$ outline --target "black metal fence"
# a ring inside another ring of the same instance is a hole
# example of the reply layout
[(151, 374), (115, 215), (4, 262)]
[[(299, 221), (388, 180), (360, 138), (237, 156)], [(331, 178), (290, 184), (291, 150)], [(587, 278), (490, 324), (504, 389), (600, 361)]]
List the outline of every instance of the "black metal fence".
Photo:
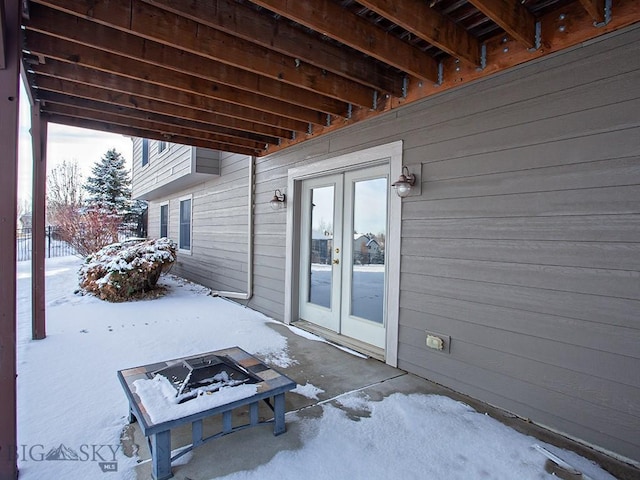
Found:
[[(55, 226), (47, 226), (45, 229), (45, 252), (46, 258), (59, 257), (72, 255), (76, 255), (76, 250), (72, 245), (61, 239), (59, 227)], [(27, 261), (31, 259), (32, 253), (32, 228), (22, 228), (17, 230), (16, 240), (17, 242), (17, 261)], [(131, 228), (123, 228), (119, 229), (120, 236), (122, 240), (129, 238), (140, 237), (146, 236), (146, 232), (137, 227)]]

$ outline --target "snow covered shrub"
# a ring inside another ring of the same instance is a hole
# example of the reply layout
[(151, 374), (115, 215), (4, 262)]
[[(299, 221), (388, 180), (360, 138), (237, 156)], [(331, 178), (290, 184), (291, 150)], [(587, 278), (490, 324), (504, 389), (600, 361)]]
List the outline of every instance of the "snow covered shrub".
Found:
[(153, 289), (161, 273), (166, 272), (175, 261), (176, 257), (177, 244), (172, 240), (165, 238), (154, 240), (132, 239), (124, 242), (108, 245), (97, 252), (88, 256), (79, 272), (81, 289), (95, 295), (104, 300), (115, 302), (125, 301), (142, 293)]

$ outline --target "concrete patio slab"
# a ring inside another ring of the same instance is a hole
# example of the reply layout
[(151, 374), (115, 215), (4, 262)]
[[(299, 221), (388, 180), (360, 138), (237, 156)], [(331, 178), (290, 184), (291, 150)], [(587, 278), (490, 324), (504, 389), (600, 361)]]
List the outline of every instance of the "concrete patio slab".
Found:
[[(339, 403), (339, 397), (350, 392), (359, 391), (371, 401), (379, 401), (394, 393), (416, 393), (445, 395), (468, 404), (480, 412), (486, 413), (517, 430), (563, 448), (570, 449), (597, 462), (621, 480), (636, 478), (637, 471), (620, 462), (518, 418), (423, 379), (394, 368), (374, 359), (357, 356), (328, 343), (313, 340), (294, 334), (286, 326), (273, 323), (269, 325), (288, 339), (288, 355), (295, 363), (285, 368), (275, 367), (301, 385), (310, 384), (322, 390), (316, 401), (294, 392), (286, 394), (287, 430), (285, 434), (275, 437), (271, 425), (264, 425), (237, 432), (212, 441), (193, 450), (185, 459), (174, 464), (173, 471), (175, 480), (204, 480), (217, 478), (236, 472), (254, 469), (269, 462), (278, 453), (300, 449), (302, 445), (301, 422), (295, 420), (320, 417), (323, 413), (322, 404), (329, 403), (343, 409), (356, 421), (357, 417), (366, 416), (366, 412), (350, 411)], [(134, 423), (133, 432), (134, 442), (138, 445), (140, 462), (136, 469), (137, 478), (141, 480), (151, 480), (151, 464), (147, 444), (138, 427)], [(172, 431), (172, 449), (178, 449), (191, 443), (191, 428), (184, 427)], [(204, 423), (205, 434), (221, 431), (220, 419), (214, 418)], [(248, 411), (239, 410), (234, 413), (234, 424), (246, 423)], [(267, 408), (261, 406), (260, 419), (271, 418), (272, 412)]]

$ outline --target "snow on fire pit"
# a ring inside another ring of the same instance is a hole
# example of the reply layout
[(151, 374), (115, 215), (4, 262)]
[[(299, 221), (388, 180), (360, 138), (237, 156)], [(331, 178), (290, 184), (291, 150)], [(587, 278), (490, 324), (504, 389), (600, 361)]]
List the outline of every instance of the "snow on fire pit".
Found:
[(183, 417), (252, 396), (258, 391), (256, 383), (261, 380), (229, 357), (214, 355), (204, 356), (176, 361), (158, 370), (148, 373), (148, 379), (138, 379), (133, 384), (141, 401), (154, 424)]

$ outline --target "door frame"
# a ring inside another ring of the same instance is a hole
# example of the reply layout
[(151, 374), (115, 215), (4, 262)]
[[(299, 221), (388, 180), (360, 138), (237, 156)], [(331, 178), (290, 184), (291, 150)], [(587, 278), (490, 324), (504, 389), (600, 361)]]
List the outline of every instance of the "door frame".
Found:
[[(287, 194), (287, 202), (285, 272), (285, 301), (284, 320), (286, 324), (290, 324), (298, 318), (299, 305), (298, 296), (300, 255), (299, 257), (300, 238), (301, 210), (300, 205), (302, 180), (320, 176), (389, 163), (389, 178), (394, 179), (399, 177), (402, 172), (403, 141), (394, 142), (324, 159), (299, 167), (288, 169)], [(385, 255), (388, 262), (386, 293), (386, 322), (385, 363), (396, 367), (398, 358), (398, 333), (399, 327), (401, 215), (402, 200), (389, 189), (389, 216)]]

